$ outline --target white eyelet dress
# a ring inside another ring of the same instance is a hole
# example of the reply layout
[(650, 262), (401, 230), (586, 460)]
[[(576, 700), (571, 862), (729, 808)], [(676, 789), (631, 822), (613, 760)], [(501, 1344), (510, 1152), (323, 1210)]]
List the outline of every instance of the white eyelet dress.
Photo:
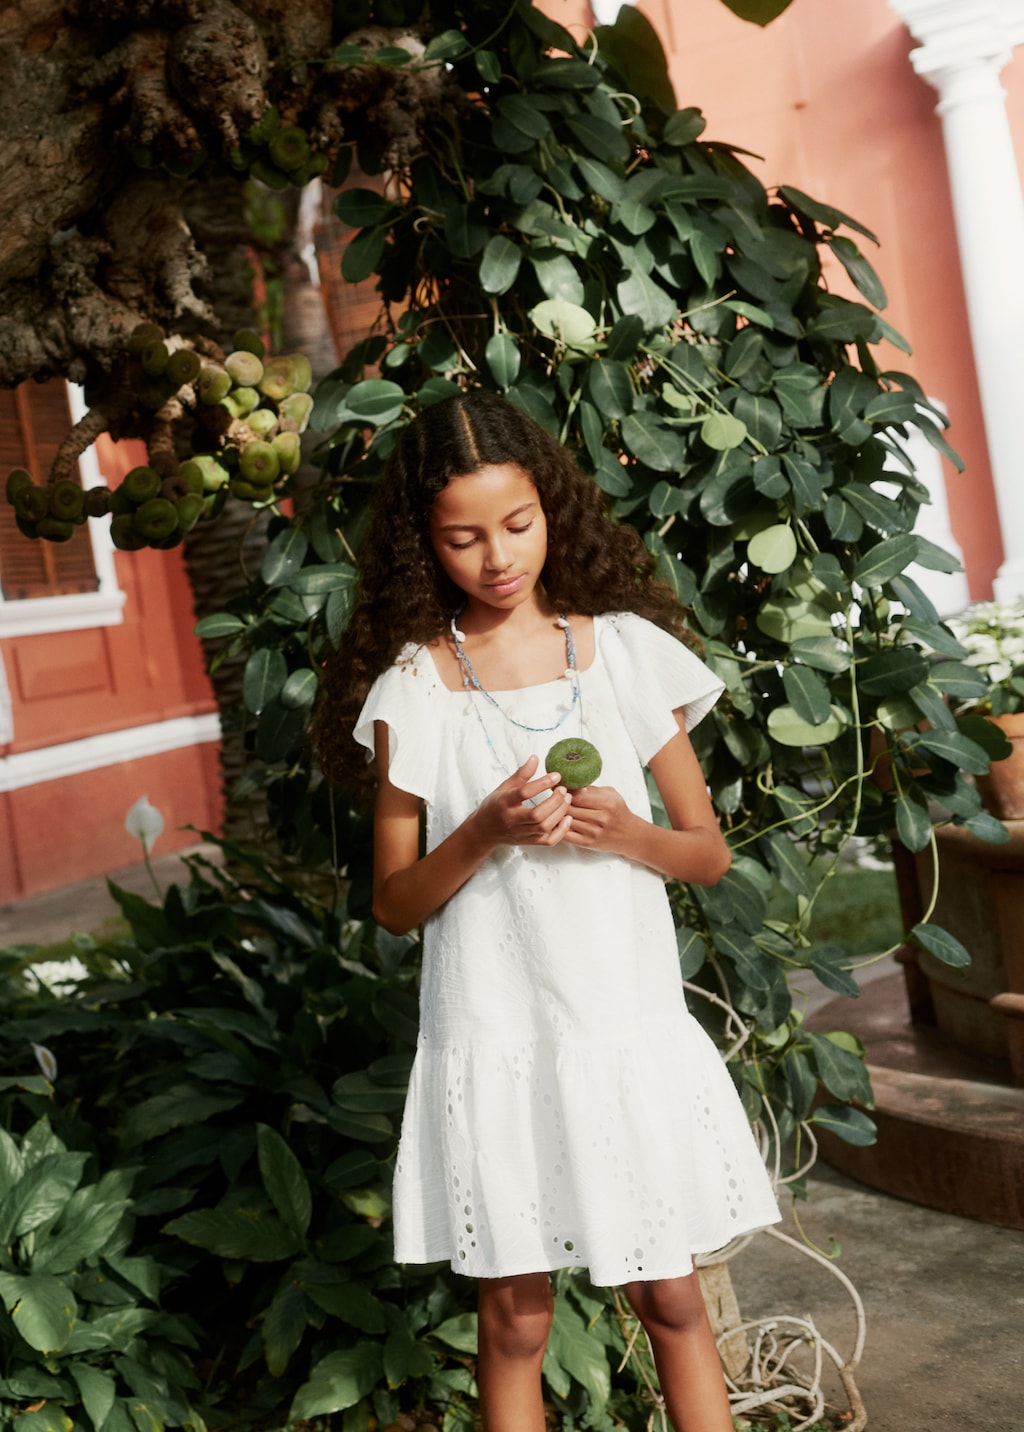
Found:
[[(687, 1275), (695, 1254), (717, 1250), (736, 1236), (779, 1220), (771, 1185), (732, 1081), (714, 1045), (685, 1004), (672, 917), (662, 877), (639, 863), (562, 843), (554, 847), (502, 847), (425, 923), (419, 1040), (404, 1116), (394, 1184), (395, 1258), (402, 1263), (448, 1261), (459, 1273), (489, 1278), (582, 1265), (598, 1285)], [(543, 727), (569, 712), (556, 732), (534, 733), (514, 727), (478, 693), (451, 692), (442, 682), (428, 649), (409, 646), (371, 688), (355, 736), (372, 753), (374, 720), (388, 725), (391, 781), (426, 802), (427, 848), (440, 844), (532, 752), (543, 758), (554, 741), (581, 732), (567, 679), (494, 695), (517, 720)], [(629, 613), (595, 617), (596, 658), (580, 675), (585, 735), (603, 755), (602, 784), (614, 786), (636, 813), (651, 817), (643, 767), (678, 730), (673, 713), (682, 707), (688, 728), (700, 721), (721, 694), (722, 684), (691, 651), (648, 621)], [(470, 703), (478, 703), (493, 750)]]

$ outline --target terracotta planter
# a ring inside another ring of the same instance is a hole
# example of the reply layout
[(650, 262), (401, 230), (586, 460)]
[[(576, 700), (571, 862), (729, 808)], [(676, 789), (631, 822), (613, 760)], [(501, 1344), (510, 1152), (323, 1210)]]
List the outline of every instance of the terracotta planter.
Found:
[(988, 718), (1001, 728), (1013, 745), (1013, 753), (1003, 760), (993, 762), (987, 775), (976, 777), (977, 787), (987, 810), (1001, 820), (1024, 819), (1024, 712)]

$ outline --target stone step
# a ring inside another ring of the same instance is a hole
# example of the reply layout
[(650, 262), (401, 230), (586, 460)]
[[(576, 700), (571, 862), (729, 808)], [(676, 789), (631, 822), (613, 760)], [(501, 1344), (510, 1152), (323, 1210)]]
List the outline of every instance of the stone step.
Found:
[(1013, 1088), (1006, 1062), (978, 1060), (948, 1045), (937, 1030), (911, 1025), (902, 976), (898, 973), (869, 983), (858, 1000), (836, 999), (818, 1009), (807, 1023), (813, 1030), (845, 1029), (855, 1034), (864, 1044), (876, 1102), (872, 1115), (878, 1126), (878, 1141), (870, 1147), (854, 1147), (825, 1132), (820, 1136), (822, 1156), (830, 1165), (869, 1186), (925, 1206), (1024, 1230), (1024, 1088)]

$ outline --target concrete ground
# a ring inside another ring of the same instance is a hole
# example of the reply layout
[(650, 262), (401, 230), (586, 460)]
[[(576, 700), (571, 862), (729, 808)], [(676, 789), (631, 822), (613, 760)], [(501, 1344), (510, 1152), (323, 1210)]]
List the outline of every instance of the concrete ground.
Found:
[[(1010, 1432), (1024, 1422), (1024, 1233), (923, 1208), (869, 1189), (819, 1163), (809, 1181), (811, 1198), (796, 1209), (804, 1232), (812, 1242), (827, 1251), (833, 1238), (842, 1247), (838, 1265), (856, 1287), (865, 1305), (868, 1339), (856, 1381), (866, 1407), (870, 1432)], [(744, 1319), (786, 1314), (808, 1317), (841, 1354), (849, 1356), (857, 1332), (849, 1294), (828, 1270), (792, 1249), (763, 1235), (756, 1238), (730, 1266)], [(73, 930), (94, 931), (119, 914), (103, 882), (97, 879), (0, 907), (0, 945), (59, 942)], [(114, 882), (142, 895), (153, 894), (151, 878), (142, 864), (111, 873)], [(179, 856), (155, 858), (154, 871), (162, 887), (183, 876)], [(833, 1406), (846, 1406), (835, 1377), (826, 1380)], [(801, 1238), (789, 1210), (782, 1230)]]

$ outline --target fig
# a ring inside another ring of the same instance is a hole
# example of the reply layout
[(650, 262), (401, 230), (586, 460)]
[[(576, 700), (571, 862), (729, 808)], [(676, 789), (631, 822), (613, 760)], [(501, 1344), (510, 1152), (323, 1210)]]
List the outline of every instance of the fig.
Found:
[(75, 525), (72, 521), (59, 519), (51, 516), (47, 516), (40, 520), (37, 526), (37, 533), (41, 537), (54, 542), (65, 542), (70, 540), (74, 533)]
[(264, 369), (262, 361), (253, 353), (242, 349), (232, 352), (225, 360), (224, 367), (238, 388), (254, 388), (263, 377)]
[(274, 490), (272, 485), (253, 483), (241, 477), (236, 477), (231, 480), (230, 491), (232, 495), (243, 500), (256, 503), (264, 503), (271, 502), (274, 498)]
[(185, 485), (186, 494), (202, 495), (204, 491), (204, 475), (202, 466), (194, 459), (189, 459), (182, 463), (179, 469), (179, 478)]
[(109, 500), (109, 510), (113, 516), (126, 515), (131, 516), (135, 509), (136, 505), (127, 494), (122, 484), (112, 491)]
[(190, 493), (178, 499), (174, 504), (179, 526), (182, 533), (190, 531), (196, 524), (202, 515), (204, 508), (204, 501), (203, 496)]
[(251, 126), (246, 137), (255, 144), (262, 144), (267, 143), (280, 127), (280, 118), (275, 105), (269, 105), (259, 120)]
[(123, 551), (139, 551), (146, 545), (146, 541), (135, 529), (133, 516), (128, 513), (121, 513), (113, 516), (110, 528), (111, 539), (115, 547)]
[(201, 453), (194, 456), (191, 461), (201, 471), (204, 491), (208, 493), (216, 491), (221, 488), (227, 483), (229, 475), (225, 467), (211, 454)]
[(545, 767), (548, 773), (559, 772), (562, 784), (571, 792), (594, 783), (600, 775), (602, 768), (602, 759), (596, 747), (591, 743), (581, 738), (566, 738), (552, 745), (545, 758)]
[(27, 522), (36, 523), (46, 518), (49, 514), (49, 503), (48, 494), (45, 488), (34, 484), (27, 486), (22, 486), (16, 493), (12, 501), (16, 514)]
[(153, 468), (148, 466), (138, 466), (130, 471), (125, 477), (120, 489), (135, 505), (140, 505), (155, 497), (160, 490), (161, 478)]
[(169, 356), (169, 351), (165, 343), (161, 339), (147, 342), (141, 352), (141, 363), (143, 371), (149, 378), (156, 378), (161, 376), (166, 368)]
[(275, 435), (271, 441), (271, 445), (278, 456), (281, 474), (289, 475), (295, 472), (301, 463), (301, 448), (299, 436), (294, 432), (282, 432)]
[(309, 389), (313, 378), (311, 363), (304, 353), (296, 353), (288, 356), (293, 365), (295, 373), (295, 391), (304, 393)]
[(145, 502), (134, 515), (132, 519), (136, 531), (148, 542), (156, 541), (170, 536), (178, 528), (178, 515), (174, 504), (165, 498), (157, 496)]
[(197, 388), (198, 397), (202, 403), (212, 405), (220, 403), (231, 391), (232, 383), (231, 377), (224, 368), (211, 363), (203, 366), (198, 379)]
[(83, 514), (85, 495), (79, 483), (68, 477), (58, 481), (48, 489), (48, 515), (63, 522), (74, 522)]
[(34, 485), (31, 474), (23, 468), (15, 468), (9, 472), (6, 480), (5, 491), (6, 501), (13, 504), (16, 493)]
[(264, 366), (263, 376), (258, 386), (261, 393), (273, 401), (278, 402), (295, 392), (299, 391), (302, 386), (299, 380), (301, 375), (293, 358), (288, 355), (270, 359)]
[(246, 444), (239, 458), (239, 473), (242, 479), (256, 486), (271, 486), (280, 473), (280, 459), (273, 445), (257, 439)]
[(242, 328), (235, 332), (232, 342), (234, 350), (243, 350), (251, 353), (261, 360), (264, 358), (266, 350), (265, 344), (260, 336), (254, 329)]
[(196, 353), (190, 349), (177, 349), (168, 357), (165, 372), (167, 378), (177, 389), (187, 383), (192, 383), (199, 376), (202, 366), (201, 361)]
[(251, 167), (251, 175), (273, 190), (282, 190), (290, 185), (291, 181), (290, 176), (268, 161), (261, 158), (256, 160)]
[(271, 431), (277, 427), (278, 419), (277, 414), (270, 409), (259, 407), (247, 415), (246, 422), (251, 431), (258, 437), (266, 437)]
[(307, 163), (311, 157), (311, 152), (308, 137), (303, 129), (294, 125), (279, 128), (270, 140), (268, 147), (269, 158), (278, 168), (289, 173), (299, 169)]
[(306, 391), (294, 393), (280, 401), (279, 408), (280, 418), (295, 423), (295, 431), (300, 433), (306, 430), (313, 405), (313, 399)]
[(260, 396), (256, 388), (248, 386), (241, 386), (234, 389), (227, 400), (233, 404), (236, 410), (236, 416), (244, 417), (259, 406)]
[(39, 536), (38, 525), (34, 522), (27, 521), (15, 512), (15, 524), (18, 530), (26, 537), (33, 540), (38, 540)]
[(134, 327), (129, 335), (128, 344), (129, 352), (139, 356), (148, 343), (155, 342), (163, 340), (163, 332), (159, 326), (151, 322), (143, 322)]

